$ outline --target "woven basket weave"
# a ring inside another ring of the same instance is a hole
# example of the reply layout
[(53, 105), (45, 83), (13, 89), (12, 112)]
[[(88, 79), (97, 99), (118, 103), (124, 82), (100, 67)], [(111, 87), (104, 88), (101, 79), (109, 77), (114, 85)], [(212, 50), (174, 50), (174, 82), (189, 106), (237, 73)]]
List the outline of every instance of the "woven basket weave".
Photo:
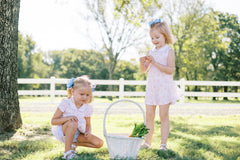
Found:
[(132, 137), (116, 136), (109, 134), (107, 134), (105, 125), (106, 121), (107, 114), (111, 107), (117, 103), (122, 102), (130, 102), (135, 104), (139, 107), (143, 114), (144, 124), (146, 124), (144, 111), (140, 105), (134, 101), (125, 99), (123, 100), (119, 100), (113, 103), (109, 106), (105, 112), (103, 125), (103, 129), (104, 135), (106, 139), (110, 157), (112, 159), (136, 159), (141, 146), (142, 142), (144, 138)]

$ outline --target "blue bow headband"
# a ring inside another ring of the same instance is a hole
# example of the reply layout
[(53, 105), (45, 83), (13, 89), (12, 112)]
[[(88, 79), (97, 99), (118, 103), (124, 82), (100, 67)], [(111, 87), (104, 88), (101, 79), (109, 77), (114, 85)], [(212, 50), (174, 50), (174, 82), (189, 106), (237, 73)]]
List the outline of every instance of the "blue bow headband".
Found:
[(94, 92), (96, 87), (96, 84), (92, 84), (92, 92)]
[(71, 89), (73, 87), (75, 78), (70, 79), (72, 80), (68, 80), (67, 87), (69, 89)]
[[(73, 87), (75, 78), (70, 79), (72, 80), (68, 80), (67, 87), (69, 89), (71, 89)], [(92, 91), (93, 93), (96, 87), (96, 84), (92, 84)]]
[(149, 22), (149, 26), (150, 26), (156, 23), (161, 23), (161, 19), (156, 19), (153, 21)]

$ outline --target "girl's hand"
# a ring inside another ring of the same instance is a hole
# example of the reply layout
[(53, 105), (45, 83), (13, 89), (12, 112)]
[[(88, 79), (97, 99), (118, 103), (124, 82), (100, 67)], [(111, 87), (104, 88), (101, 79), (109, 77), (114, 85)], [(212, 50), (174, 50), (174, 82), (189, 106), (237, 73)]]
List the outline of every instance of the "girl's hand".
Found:
[(68, 119), (68, 120), (73, 121), (79, 122), (78, 121), (77, 117), (73, 116), (69, 116)]
[(148, 55), (147, 58), (148, 59), (150, 63), (154, 64), (155, 62), (154, 58), (152, 57), (154, 56)]
[(84, 134), (85, 137), (88, 137), (91, 132), (90, 131), (86, 131)]
[(85, 137), (88, 137), (91, 132), (91, 117), (85, 117), (86, 123), (86, 130), (84, 134)]
[(71, 121), (78, 122), (78, 121), (77, 117), (73, 116), (70, 116), (62, 117), (63, 113), (58, 107), (55, 113), (52, 118), (51, 123), (53, 125), (62, 125), (66, 123), (66, 122), (70, 120)]
[(145, 63), (147, 59), (147, 56), (142, 56), (144, 57), (140, 57), (140, 63)]

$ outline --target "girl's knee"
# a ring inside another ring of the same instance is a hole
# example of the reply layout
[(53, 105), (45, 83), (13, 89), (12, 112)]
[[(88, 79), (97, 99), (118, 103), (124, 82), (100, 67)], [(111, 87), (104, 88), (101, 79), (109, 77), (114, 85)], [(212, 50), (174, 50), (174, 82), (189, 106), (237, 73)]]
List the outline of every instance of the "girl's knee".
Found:
[(97, 143), (96, 146), (96, 148), (101, 148), (103, 146), (104, 142), (104, 141), (100, 139)]
[(74, 121), (68, 121), (66, 125), (71, 128), (77, 128), (78, 127), (78, 123)]
[(154, 123), (155, 116), (148, 116), (147, 114), (146, 119), (146, 121), (149, 123)]
[(169, 117), (167, 116), (162, 116), (161, 118), (160, 116), (161, 123), (165, 123), (169, 121)]

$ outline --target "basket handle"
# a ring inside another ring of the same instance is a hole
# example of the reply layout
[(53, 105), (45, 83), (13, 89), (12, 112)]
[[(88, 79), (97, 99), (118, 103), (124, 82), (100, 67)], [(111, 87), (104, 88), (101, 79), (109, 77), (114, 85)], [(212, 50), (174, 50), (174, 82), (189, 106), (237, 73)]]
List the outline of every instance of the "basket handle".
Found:
[(146, 124), (145, 113), (143, 109), (140, 104), (139, 104), (136, 102), (132, 100), (125, 99), (121, 99), (121, 100), (116, 101), (110, 104), (110, 105), (106, 110), (104, 115), (103, 128), (104, 136), (107, 136), (106, 128), (105, 125), (106, 121), (106, 117), (108, 113), (108, 112), (112, 106), (120, 102), (125, 102), (123, 101), (128, 102), (130, 102), (136, 104), (142, 112), (143, 117), (145, 126)]

